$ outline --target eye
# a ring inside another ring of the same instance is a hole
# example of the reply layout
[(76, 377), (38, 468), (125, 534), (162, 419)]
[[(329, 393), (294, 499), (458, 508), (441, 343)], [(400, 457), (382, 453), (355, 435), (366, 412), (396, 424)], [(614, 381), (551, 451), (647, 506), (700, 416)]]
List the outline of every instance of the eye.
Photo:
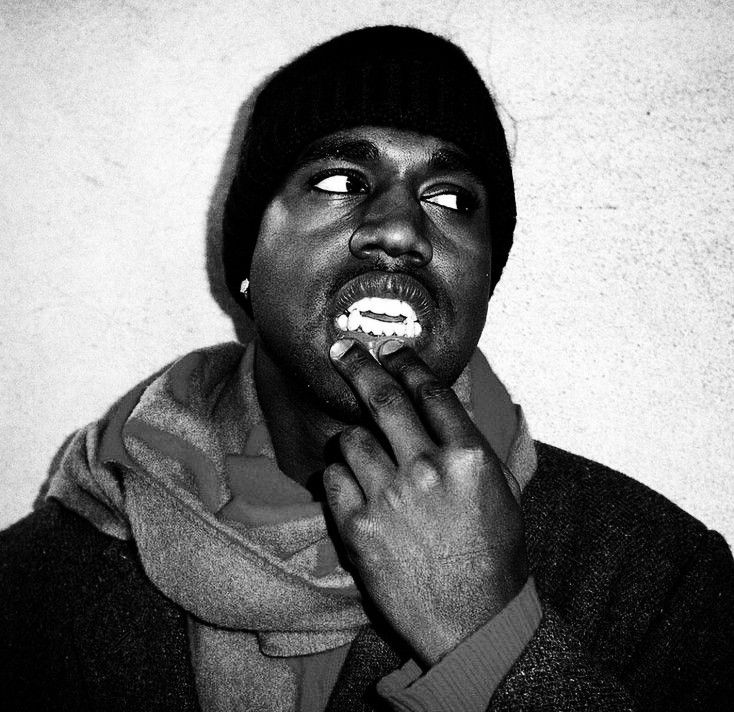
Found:
[(328, 193), (351, 194), (366, 192), (367, 187), (363, 181), (356, 177), (348, 174), (333, 174), (322, 178), (318, 178), (312, 183), (312, 187), (317, 190)]
[(448, 193), (444, 193), (424, 198), (425, 201), (445, 207), (454, 210), (459, 210), (459, 202), (457, 194)]
[(422, 197), (422, 200), (448, 209), (457, 212), (464, 213), (468, 213), (476, 207), (476, 201), (470, 194), (464, 191), (450, 191), (446, 191)]

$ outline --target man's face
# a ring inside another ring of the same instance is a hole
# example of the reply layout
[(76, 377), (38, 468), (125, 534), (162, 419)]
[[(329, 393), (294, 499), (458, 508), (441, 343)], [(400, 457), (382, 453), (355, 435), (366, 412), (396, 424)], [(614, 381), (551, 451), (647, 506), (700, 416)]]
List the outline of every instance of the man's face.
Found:
[(302, 153), (264, 213), (252, 263), (250, 279), (251, 302), (262, 356), (272, 362), (292, 390), (343, 421), (356, 420), (359, 412), (355, 399), (329, 361), (329, 347), (340, 337), (358, 338), (374, 351), (386, 339), (397, 338), (409, 342), (443, 382), (453, 383), (467, 363), (483, 330), (490, 290), (490, 241), (486, 190), (471, 168), (471, 160), (455, 145), (434, 137), (391, 128), (361, 127), (332, 134), (313, 143)]

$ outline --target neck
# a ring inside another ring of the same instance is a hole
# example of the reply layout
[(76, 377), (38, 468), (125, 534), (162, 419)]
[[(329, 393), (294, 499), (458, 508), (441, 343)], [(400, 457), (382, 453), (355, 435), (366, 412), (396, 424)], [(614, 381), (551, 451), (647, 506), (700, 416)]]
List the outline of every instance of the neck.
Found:
[(317, 407), (300, 389), (293, 386), (270, 359), (262, 347), (255, 350), (254, 375), (258, 400), (266, 421), (272, 442), (278, 466), (287, 476), (310, 490), (320, 499), (321, 475), (329, 459), (328, 450), (335, 437), (344, 429), (345, 424), (333, 418)]

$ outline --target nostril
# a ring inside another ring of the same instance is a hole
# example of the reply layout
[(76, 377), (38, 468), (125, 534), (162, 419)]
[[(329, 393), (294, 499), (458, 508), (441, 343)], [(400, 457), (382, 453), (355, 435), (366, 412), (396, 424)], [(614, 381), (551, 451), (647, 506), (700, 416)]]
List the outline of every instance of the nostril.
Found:
[(353, 255), (361, 259), (373, 258), (381, 254), (395, 259), (402, 258), (414, 266), (420, 266), (429, 262), (432, 258), (432, 246), (430, 241), (425, 235), (421, 227), (408, 220), (384, 220), (364, 223), (354, 232), (350, 240), (349, 247)]
[(432, 247), (430, 242), (426, 242), (426, 249), (420, 251), (412, 251), (404, 254), (405, 258), (411, 266), (418, 267), (424, 266), (430, 262), (432, 258)]

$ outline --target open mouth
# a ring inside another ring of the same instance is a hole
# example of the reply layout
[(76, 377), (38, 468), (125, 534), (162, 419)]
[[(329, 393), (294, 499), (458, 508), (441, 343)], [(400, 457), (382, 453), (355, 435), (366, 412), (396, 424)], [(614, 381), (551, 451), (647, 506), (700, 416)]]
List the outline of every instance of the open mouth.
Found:
[(351, 333), (360, 333), (374, 337), (385, 336), (390, 336), (414, 339), (419, 337), (422, 332), (422, 327), (413, 308), (408, 302), (395, 298), (373, 297), (367, 296), (355, 301), (347, 307), (346, 311), (338, 315), (336, 319), (336, 325), (342, 332)]
[(339, 338), (348, 338), (360, 341), (375, 357), (381, 344), (390, 339), (404, 340), (414, 346), (422, 342), (431, 331), (432, 316), (436, 309), (435, 301), (424, 285), (416, 278), (405, 273), (372, 271), (356, 276), (343, 285), (336, 298), (335, 315), (332, 322)]

